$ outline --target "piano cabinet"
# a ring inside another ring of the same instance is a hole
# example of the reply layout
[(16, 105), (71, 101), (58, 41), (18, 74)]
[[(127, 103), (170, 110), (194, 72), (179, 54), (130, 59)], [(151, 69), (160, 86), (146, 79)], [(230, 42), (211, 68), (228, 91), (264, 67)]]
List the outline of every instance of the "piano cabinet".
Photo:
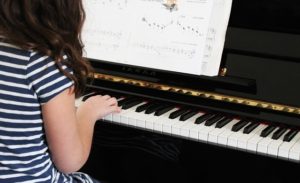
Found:
[(177, 183), (214, 182), (247, 183), (259, 182), (288, 183), (294, 182), (300, 179), (300, 165), (296, 163), (274, 158), (232, 149), (225, 148), (212, 145), (169, 136), (161, 134), (153, 134), (153, 133), (103, 122), (98, 122), (96, 128), (94, 139), (94, 143), (90, 157), (88, 161), (82, 170), (101, 180), (105, 180), (111, 183), (164, 183), (168, 182)]
[(111, 183), (163, 183), (170, 182), (174, 183), (215, 182), (246, 183), (251, 182), (290, 183), (300, 180), (300, 135), (299, 131), (300, 123), (300, 87), (299, 83), (300, 73), (300, 54), (299, 50), (300, 40), (300, 9), (299, 2), (292, 0), (279, 0), (272, 2), (265, 0), (242, 1), (234, 0), (223, 52), (221, 66), (222, 73), (216, 77), (198, 76), (139, 67), (100, 60), (89, 59), (95, 71), (91, 75), (92, 83), (88, 85), (88, 90), (107, 93), (112, 95), (116, 93), (123, 110), (120, 114), (107, 116), (96, 124), (92, 150), (89, 160), (81, 170), (101, 180), (105, 180)]

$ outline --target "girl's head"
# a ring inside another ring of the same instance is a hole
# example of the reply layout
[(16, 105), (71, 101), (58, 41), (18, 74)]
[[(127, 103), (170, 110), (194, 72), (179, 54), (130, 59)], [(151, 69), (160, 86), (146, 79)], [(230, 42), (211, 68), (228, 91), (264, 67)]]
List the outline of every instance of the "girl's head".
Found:
[(52, 56), (58, 64), (62, 59), (62, 55), (65, 54), (68, 56), (69, 60), (67, 64), (73, 69), (74, 75), (66, 73), (65, 74), (74, 81), (76, 94), (80, 94), (84, 85), (86, 76), (89, 71), (89, 66), (86, 61), (82, 58), (82, 53), (83, 45), (80, 36), (81, 31), (85, 18), (85, 14), (81, 0), (0, 0), (0, 35), (4, 36), (8, 41), (24, 49), (35, 50), (50, 56)]

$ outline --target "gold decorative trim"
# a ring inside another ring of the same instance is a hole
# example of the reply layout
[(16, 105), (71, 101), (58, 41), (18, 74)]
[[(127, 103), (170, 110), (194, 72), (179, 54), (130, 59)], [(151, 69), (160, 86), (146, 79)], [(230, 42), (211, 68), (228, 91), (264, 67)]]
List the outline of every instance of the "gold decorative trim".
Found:
[(155, 89), (159, 90), (172, 92), (177, 93), (205, 98), (215, 100), (222, 101), (255, 107), (277, 111), (296, 114), (300, 115), (300, 108), (284, 105), (271, 103), (262, 101), (243, 98), (232, 96), (226, 95), (210, 92), (196, 90), (184, 88), (160, 84), (139, 80), (131, 79), (104, 74), (96, 73), (92, 74), (93, 79), (98, 79), (105, 80), (113, 82), (120, 83), (137, 86), (147, 88)]

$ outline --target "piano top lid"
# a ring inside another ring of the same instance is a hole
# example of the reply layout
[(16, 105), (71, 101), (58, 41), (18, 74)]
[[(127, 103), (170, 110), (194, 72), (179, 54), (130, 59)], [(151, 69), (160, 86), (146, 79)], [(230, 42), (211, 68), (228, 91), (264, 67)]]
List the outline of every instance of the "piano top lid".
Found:
[(214, 77), (199, 76), (151, 69), (119, 64), (107, 61), (91, 60), (96, 72), (132, 79), (141, 80), (148, 82), (197, 90), (216, 93), (222, 96), (232, 96), (244, 99), (254, 100), (277, 104), (284, 106), (300, 107), (300, 85), (298, 84), (300, 77), (300, 53), (298, 50), (300, 43), (300, 17), (300, 3), (292, 0), (279, 0), (272, 2), (266, 0), (240, 1), (234, 0), (228, 29), (226, 38), (221, 67), (226, 70), (222, 75)]

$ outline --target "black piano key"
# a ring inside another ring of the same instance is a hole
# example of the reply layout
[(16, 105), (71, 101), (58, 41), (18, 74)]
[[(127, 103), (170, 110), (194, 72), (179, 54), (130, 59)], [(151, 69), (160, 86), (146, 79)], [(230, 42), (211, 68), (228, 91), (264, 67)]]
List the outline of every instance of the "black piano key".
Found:
[(137, 98), (132, 97), (128, 97), (123, 99), (122, 98), (119, 102), (118, 100), (118, 105), (121, 107), (128, 102), (130, 102), (136, 99)]
[(276, 127), (274, 126), (269, 126), (265, 128), (260, 135), (261, 137), (265, 137), (269, 135)]
[(290, 130), (284, 137), (283, 141), (288, 142), (289, 142), (296, 136), (299, 131), (297, 130)]
[(259, 126), (259, 123), (253, 122), (249, 124), (249, 125), (244, 128), (243, 133), (245, 134), (249, 134), (250, 133)]
[(233, 132), (237, 132), (238, 131), (244, 127), (250, 122), (246, 120), (242, 120), (240, 121), (234, 125), (233, 124), (232, 130)]
[(217, 128), (222, 128), (223, 127), (233, 120), (234, 119), (226, 117), (217, 122), (216, 127)]
[(218, 114), (213, 117), (209, 119), (205, 122), (205, 126), (211, 126), (225, 117), (224, 115)]
[(195, 124), (200, 124), (209, 119), (213, 117), (214, 116), (216, 115), (211, 113), (210, 113), (206, 113), (208, 114), (205, 114), (201, 116), (196, 119)]
[(163, 106), (163, 104), (159, 103), (154, 103), (154, 104), (150, 106), (145, 110), (145, 114), (149, 114), (153, 113)]
[(198, 112), (194, 110), (192, 110), (186, 113), (181, 116), (180, 116), (179, 120), (181, 121), (185, 121), (190, 118), (197, 114)]
[(174, 119), (188, 112), (188, 109), (186, 108), (181, 108), (171, 113), (169, 116), (170, 119)]
[(125, 103), (122, 105), (122, 109), (124, 109), (125, 110), (135, 106), (143, 102), (143, 100), (141, 99), (136, 99)]
[(276, 130), (272, 136), (272, 139), (277, 140), (287, 131), (287, 128), (279, 128), (277, 131)]
[(116, 99), (120, 99), (122, 96), (122, 95), (114, 93), (112, 93), (108, 95), (111, 95), (109, 96), (116, 98)]
[(171, 105), (167, 105), (165, 106), (164, 106), (160, 108), (156, 111), (154, 115), (156, 116), (160, 116), (166, 113), (175, 108), (175, 106)]
[(138, 112), (142, 112), (146, 110), (149, 106), (153, 105), (155, 104), (151, 102), (147, 102), (149, 103), (146, 103), (138, 107), (137, 107), (135, 111)]

